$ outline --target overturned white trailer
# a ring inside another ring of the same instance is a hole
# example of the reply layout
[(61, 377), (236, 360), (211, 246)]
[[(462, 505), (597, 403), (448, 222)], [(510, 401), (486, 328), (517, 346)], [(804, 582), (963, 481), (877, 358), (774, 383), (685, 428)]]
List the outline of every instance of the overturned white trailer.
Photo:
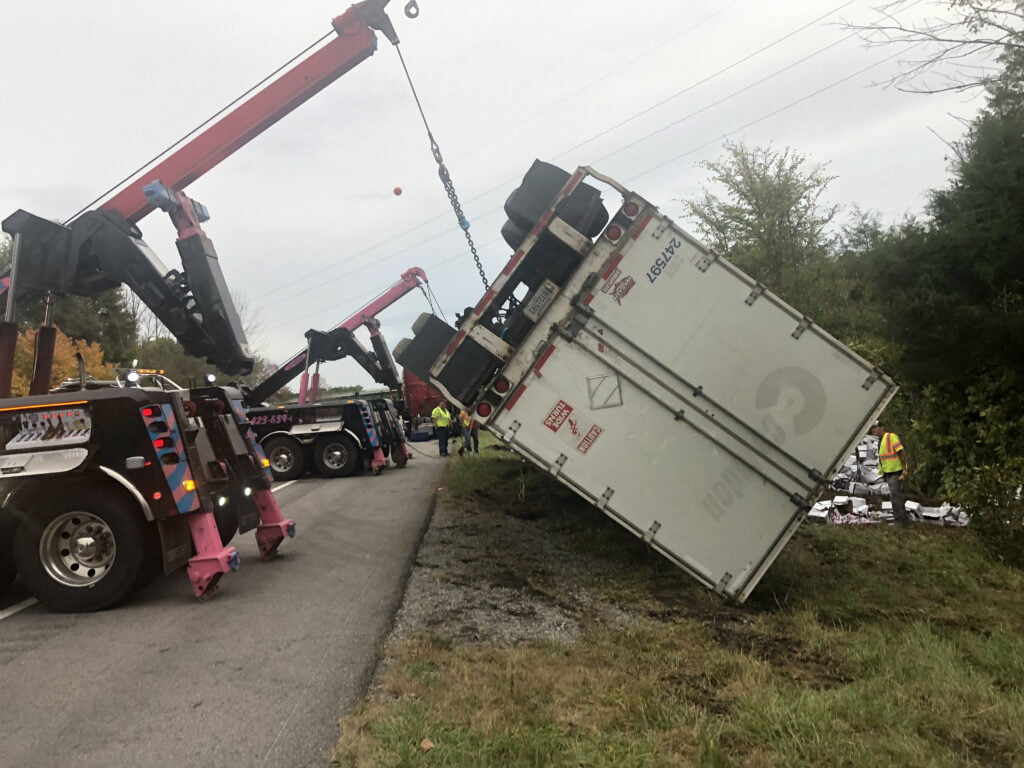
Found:
[[(586, 167), (571, 175), (538, 161), (506, 203), (505, 238), (516, 251), (496, 281), (456, 330), (432, 315), (420, 316), (415, 337), (396, 346), (396, 359), (477, 416), (479, 422), (526, 458), (564, 483), (710, 588), (739, 601), (746, 598), (805, 517), (828, 477), (840, 466), (897, 389), (893, 381), (726, 260), (717, 256), (634, 192)], [(596, 187), (583, 183), (589, 177), (623, 199), (610, 217)]]

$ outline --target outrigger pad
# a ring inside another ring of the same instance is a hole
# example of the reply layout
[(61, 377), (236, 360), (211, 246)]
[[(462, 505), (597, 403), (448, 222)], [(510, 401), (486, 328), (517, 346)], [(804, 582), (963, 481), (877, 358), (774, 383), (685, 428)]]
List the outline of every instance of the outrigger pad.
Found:
[(71, 232), (67, 227), (20, 209), (2, 221), (3, 232), (22, 237), (17, 268), (17, 285), (18, 299), (25, 293), (44, 293), (51, 290), (57, 293), (67, 293), (74, 277), (75, 264), (71, 259), (70, 246)]

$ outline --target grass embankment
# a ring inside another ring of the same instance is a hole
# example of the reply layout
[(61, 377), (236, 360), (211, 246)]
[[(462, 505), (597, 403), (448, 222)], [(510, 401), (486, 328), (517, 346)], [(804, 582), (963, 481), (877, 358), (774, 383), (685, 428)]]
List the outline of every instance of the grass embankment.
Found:
[[(531, 510), (539, 535), (562, 537), (569, 552), (610, 563), (580, 587), (625, 611), (627, 622), (582, 615), (583, 639), (572, 645), (541, 642), (508, 647), (458, 641), (442, 632), (424, 630), (388, 646), (375, 693), (346, 718), (333, 765), (348, 766), (787, 766), (1024, 766), (1024, 617), (1021, 572), (986, 558), (967, 529), (803, 526), (744, 606), (726, 604), (548, 478), (526, 468), (511, 454), (485, 450), (482, 458), (450, 463), (440, 503), (465, 508), (479, 526), (511, 511)], [(532, 574), (531, 585), (543, 592), (543, 574)], [(508, 557), (527, 542), (508, 542)]]

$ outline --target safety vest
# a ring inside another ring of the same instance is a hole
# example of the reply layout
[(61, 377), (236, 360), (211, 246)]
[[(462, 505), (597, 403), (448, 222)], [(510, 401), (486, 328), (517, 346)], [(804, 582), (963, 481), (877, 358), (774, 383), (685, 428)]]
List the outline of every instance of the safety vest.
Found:
[(448, 411), (438, 406), (432, 412), (432, 417), (434, 420), (437, 427), (448, 427), (451, 422), (451, 416)]
[(902, 472), (903, 468), (902, 461), (897, 453), (902, 449), (902, 445), (898, 437), (895, 433), (885, 432), (880, 441), (878, 449), (880, 469), (882, 473), (895, 473)]
[(472, 428), (473, 424), (473, 420), (471, 416), (465, 411), (460, 411), (460, 419), (464, 428)]

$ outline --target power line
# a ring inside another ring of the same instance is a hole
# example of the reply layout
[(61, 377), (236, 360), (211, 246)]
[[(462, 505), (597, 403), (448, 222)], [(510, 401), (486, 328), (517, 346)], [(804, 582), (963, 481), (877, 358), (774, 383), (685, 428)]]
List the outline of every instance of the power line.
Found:
[[(529, 117), (510, 127), (457, 157), (458, 160), (468, 157), (502, 137), (534, 120), (558, 106), (562, 105), (566, 99), (574, 97), (611, 77), (681, 37), (692, 32), (745, 0), (734, 0), (717, 11), (627, 61), (620, 64), (603, 75), (588, 82), (584, 85), (553, 100), (546, 106)], [(346, 257), (346, 261), (354, 259), (388, 243), (400, 238), (448, 215), (447, 210), (423, 222), (363, 250)], [(279, 286), (272, 290), (256, 295), (253, 300), (259, 299), (317, 276), (336, 267), (335, 263)], [(471, 202), (507, 186), (510, 180), (506, 180), (470, 199)], [(269, 306), (291, 297), (270, 301)], [(367, 208), (363, 206), (352, 215), (357, 215)], [(438, 235), (420, 242), (424, 243), (438, 238)]]
[(737, 133), (806, 101), (901, 55), (904, 52), (898, 52), (869, 65), (787, 104), (773, 111), (751, 121), (708, 142), (704, 143), (636, 175), (626, 178), (625, 182), (630, 182), (672, 163)]
[[(658, 107), (721, 75), (763, 53), (838, 12), (857, 1), (858, 0), (846, 0), (826, 13), (821, 15), (776, 39), (772, 42), (741, 58), (649, 107), (637, 113), (623, 121), (594, 135), (587, 139), (554, 156), (553, 159), (563, 156), (627, 124)], [(447, 216), (448, 212), (444, 211), (416, 225), (360, 251), (350, 255), (339, 261), (277, 287), (273, 290), (259, 294), (254, 298), (258, 299), (313, 278), (372, 251), (409, 234), (431, 223)], [(514, 177), (504, 180), (475, 196), (469, 198), (468, 202), (476, 201), (496, 191), (507, 188), (509, 184), (515, 183), (520, 177)], [(731, 97), (784, 71), (790, 67), (786, 67), (770, 76), (763, 78), (756, 83), (739, 90), (707, 107), (703, 111), (719, 104)], [(391, 256), (413, 249), (444, 236), (447, 232), (442, 232), (427, 238), (397, 252)], [(271, 306), (307, 292), (314, 289), (310, 287), (268, 302), (265, 306)], [(677, 35), (649, 50), (640, 56), (613, 71), (618, 71), (640, 59), (678, 37)], [(855, 35), (851, 35), (804, 58), (798, 64)], [(610, 74), (590, 82), (577, 91), (577, 93), (610, 76)], [(480, 214), (478, 218), (492, 214), (501, 208), (494, 208)], [(369, 264), (345, 274), (346, 276), (375, 265)], [(633, 143), (601, 158), (603, 160), (638, 142)], [(326, 281), (332, 282), (341, 276)], [(660, 130), (671, 127), (674, 123)], [(700, 112), (682, 119), (694, 116)], [(542, 111), (547, 111), (551, 106)]]
[[(775, 110), (746, 123), (707, 142), (703, 143), (629, 178), (624, 179), (627, 183), (678, 161), (741, 131), (783, 112), (829, 90), (895, 58), (904, 52), (898, 52), (890, 56), (873, 63), (818, 89)], [(431, 268), (437, 267), (465, 257), (468, 252), (462, 252), (434, 264)], [(344, 301), (337, 304), (296, 318), (283, 325), (289, 325), (294, 322), (344, 304)], [(633, 142), (600, 159), (606, 159), (632, 146), (638, 142)], [(833, 47), (835, 43), (821, 49), (802, 60), (803, 61)], [(773, 76), (791, 68), (792, 65), (778, 70)], [(485, 247), (499, 241), (495, 239), (485, 244)], [(374, 265), (368, 265), (353, 271), (360, 271)], [(739, 93), (753, 86), (748, 86), (735, 93)], [(500, 209), (492, 209), (488, 214)]]

